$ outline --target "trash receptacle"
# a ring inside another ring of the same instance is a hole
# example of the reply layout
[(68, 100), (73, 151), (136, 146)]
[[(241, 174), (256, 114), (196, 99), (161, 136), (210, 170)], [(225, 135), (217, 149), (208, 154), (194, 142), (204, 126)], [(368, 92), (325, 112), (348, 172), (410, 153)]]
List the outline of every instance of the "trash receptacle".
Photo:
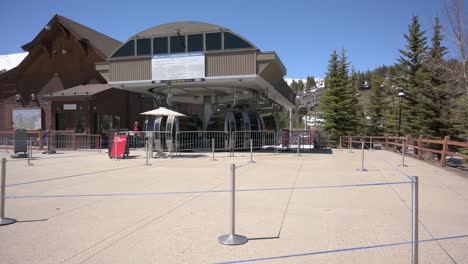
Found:
[(13, 143), (14, 141), (14, 154), (19, 153), (27, 153), (27, 131), (24, 129), (16, 129), (14, 132)]

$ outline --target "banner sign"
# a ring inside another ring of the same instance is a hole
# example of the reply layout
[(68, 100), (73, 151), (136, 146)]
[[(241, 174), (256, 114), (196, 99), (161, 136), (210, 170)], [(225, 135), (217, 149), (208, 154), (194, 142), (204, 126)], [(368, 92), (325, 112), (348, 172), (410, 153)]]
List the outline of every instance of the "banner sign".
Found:
[(123, 158), (125, 152), (127, 140), (127, 136), (123, 135), (116, 135), (113, 140), (110, 157), (113, 158)]
[(155, 55), (152, 58), (152, 80), (159, 81), (182, 80), (190, 80), (201, 79), (205, 78), (205, 56), (204, 52), (192, 52), (190, 53), (179, 53), (175, 54)]

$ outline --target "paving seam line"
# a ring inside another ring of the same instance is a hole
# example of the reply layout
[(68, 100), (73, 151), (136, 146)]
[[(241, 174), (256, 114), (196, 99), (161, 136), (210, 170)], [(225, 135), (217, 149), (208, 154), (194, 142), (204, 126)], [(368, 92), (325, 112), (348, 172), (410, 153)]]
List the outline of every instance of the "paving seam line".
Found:
[[(365, 246), (345, 248), (329, 250), (311, 252), (292, 254), (288, 255), (284, 255), (269, 257), (248, 259), (223, 262), (217, 262), (214, 264), (222, 264), (241, 263), (254, 262), (274, 260), (281, 259), (306, 256), (326, 254), (337, 253), (351, 251), (379, 248), (395, 246), (411, 244), (414, 242), (410, 241), (407, 241), (405, 242), (400, 242), (384, 244)], [(466, 238), (468, 237), (468, 233), (467, 235), (462, 235), (445, 237), (428, 239), (417, 241), (420, 243), (430, 242), (455, 239)]]

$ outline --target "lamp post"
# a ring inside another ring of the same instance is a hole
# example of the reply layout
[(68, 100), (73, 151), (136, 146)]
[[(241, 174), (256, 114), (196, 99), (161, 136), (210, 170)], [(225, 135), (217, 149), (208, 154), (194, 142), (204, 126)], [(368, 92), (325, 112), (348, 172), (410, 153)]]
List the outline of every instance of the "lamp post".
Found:
[(401, 106), (403, 101), (404, 95), (404, 91), (403, 93), (402, 91), (398, 93), (399, 101), (399, 111), (398, 128), (398, 135), (400, 138), (401, 134)]

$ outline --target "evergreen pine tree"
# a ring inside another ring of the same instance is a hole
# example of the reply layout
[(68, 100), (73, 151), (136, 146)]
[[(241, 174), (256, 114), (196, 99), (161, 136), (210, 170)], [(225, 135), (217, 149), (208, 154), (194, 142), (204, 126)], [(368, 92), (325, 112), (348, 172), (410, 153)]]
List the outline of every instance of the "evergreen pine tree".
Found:
[[(352, 69), (351, 77), (347, 84), (346, 98), (348, 113), (347, 125), (354, 134), (360, 134), (365, 131), (362, 130), (365, 126), (366, 117), (365, 117), (362, 106), (362, 102), (359, 100), (361, 95), (359, 92), (362, 82), (361, 74)], [(346, 57), (343, 49), (341, 58)]]
[(319, 110), (321, 118), (324, 119), (323, 128), (327, 131), (332, 139), (336, 139), (341, 135), (345, 135), (349, 133), (356, 133), (360, 125), (360, 120), (362, 120), (362, 115), (359, 110), (360, 105), (357, 98), (355, 89), (349, 79), (349, 74), (347, 58), (344, 49), (340, 55), (334, 50), (329, 61), (328, 69), (325, 81), (325, 88), (321, 97), (320, 98)]
[(429, 51), (427, 64), (430, 71), (431, 100), (434, 107), (434, 118), (431, 123), (429, 128), (431, 131), (433, 136), (438, 137), (454, 133), (455, 131), (452, 126), (450, 120), (453, 115), (451, 107), (454, 105), (454, 100), (451, 98), (449, 88), (445, 76), (447, 75), (444, 57), (447, 52), (447, 48), (442, 45), (443, 37), (441, 31), (442, 27), (437, 16), (433, 28), (433, 36), (431, 40), (432, 45)]
[(384, 130), (383, 125), (383, 120), (385, 111), (384, 106), (385, 106), (384, 99), (385, 101), (384, 92), (384, 78), (378, 74), (373, 74), (370, 85), (371, 87), (369, 103), (368, 115), (369, 117), (367, 130), (367, 134), (372, 135), (383, 135)]
[[(403, 34), (408, 43), (405, 46), (407, 50), (399, 50), (401, 54), (399, 61), (399, 69), (402, 73), (399, 79), (399, 86), (404, 90), (405, 96), (402, 105), (402, 131), (404, 135), (408, 133), (414, 135), (419, 133), (426, 134), (430, 134), (429, 124), (434, 117), (433, 110), (434, 110), (429, 98), (430, 92), (429, 86), (427, 82), (429, 78), (427, 69), (424, 64), (424, 56), (427, 49), (426, 44), (425, 31), (422, 31), (417, 16), (413, 16), (412, 21), (409, 27), (409, 34)], [(401, 92), (396, 89), (395, 93)]]
[(316, 82), (314, 77), (312, 76), (308, 76), (306, 82), (306, 91), (309, 91), (316, 88)]

